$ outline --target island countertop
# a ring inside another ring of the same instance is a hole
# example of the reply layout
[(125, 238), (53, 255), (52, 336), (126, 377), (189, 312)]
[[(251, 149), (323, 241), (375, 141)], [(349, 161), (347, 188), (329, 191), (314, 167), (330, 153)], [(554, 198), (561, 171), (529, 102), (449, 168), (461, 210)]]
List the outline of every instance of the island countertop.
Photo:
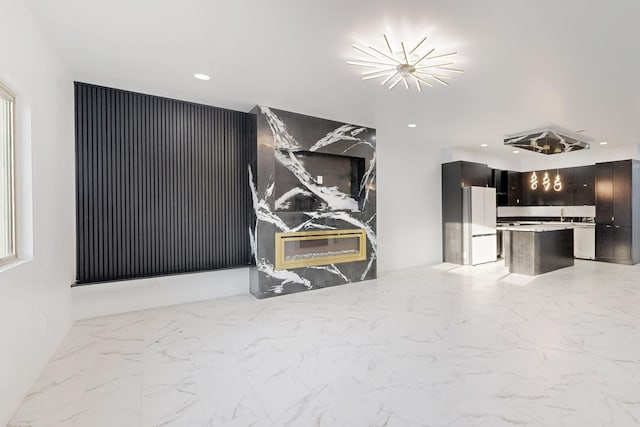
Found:
[(540, 232), (563, 230), (579, 228), (586, 227), (592, 227), (596, 225), (592, 223), (557, 223), (553, 224), (547, 223), (542, 224), (534, 224), (512, 225), (497, 225), (496, 230), (511, 231)]

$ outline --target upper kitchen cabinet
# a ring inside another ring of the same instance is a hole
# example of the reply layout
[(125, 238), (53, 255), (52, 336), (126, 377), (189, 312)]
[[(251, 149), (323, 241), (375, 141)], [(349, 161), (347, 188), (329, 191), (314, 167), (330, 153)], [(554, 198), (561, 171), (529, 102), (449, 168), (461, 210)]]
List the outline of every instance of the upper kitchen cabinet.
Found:
[(508, 171), (507, 174), (507, 206), (516, 206), (523, 205), (523, 192), (522, 188), (523, 184), (523, 179), (524, 174), (520, 172)]
[(543, 186), (543, 181), (544, 171), (531, 171), (529, 172), (525, 172), (521, 174), (522, 178), (522, 188), (521, 193), (522, 201), (522, 205), (529, 206), (541, 206), (545, 205), (545, 192)]
[(613, 217), (613, 163), (609, 162), (610, 163), (601, 163), (596, 165), (595, 178), (596, 187), (595, 191), (596, 203), (596, 223), (601, 224), (611, 224)]
[[(522, 204), (528, 206), (570, 206), (595, 205), (594, 178), (594, 166), (570, 167), (568, 168), (539, 170), (522, 173)], [(549, 187), (545, 189), (545, 174), (549, 180)]]
[(573, 170), (573, 180), (571, 185), (574, 197), (573, 204), (577, 206), (588, 205), (592, 206), (595, 205), (595, 168), (594, 164), (589, 166), (585, 166), (572, 168)]
[[(576, 188), (575, 181), (575, 175), (574, 168), (564, 168), (560, 169), (550, 169), (548, 173), (550, 181), (550, 188), (546, 191), (544, 191), (544, 205), (553, 206), (571, 206), (575, 205), (575, 192)], [(559, 185), (556, 187), (556, 176), (559, 180)]]
[(471, 162), (461, 161), (456, 163), (460, 163), (460, 187), (473, 186), (488, 187), (491, 183), (492, 169), (485, 164)]
[(633, 192), (632, 193), (633, 165), (633, 161), (626, 161), (622, 162), (615, 162), (613, 165), (613, 218), (612, 222), (616, 225), (623, 226), (632, 226)]
[(496, 189), (496, 206), (508, 206), (508, 175), (509, 171), (497, 169), (492, 169), (492, 184), (490, 185)]
[(622, 161), (610, 162), (596, 164), (595, 176), (596, 198), (596, 256), (599, 260), (619, 263), (634, 264), (640, 262), (640, 162), (633, 160), (626, 160)]

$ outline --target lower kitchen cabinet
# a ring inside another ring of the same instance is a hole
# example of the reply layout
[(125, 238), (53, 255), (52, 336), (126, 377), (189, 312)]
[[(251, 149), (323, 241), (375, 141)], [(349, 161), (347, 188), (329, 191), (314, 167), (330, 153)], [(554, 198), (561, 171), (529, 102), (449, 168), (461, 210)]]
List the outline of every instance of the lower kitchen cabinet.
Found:
[(596, 259), (605, 261), (609, 260), (613, 261), (613, 227), (610, 225), (603, 225), (597, 224), (596, 228), (595, 245)]
[(614, 226), (613, 231), (613, 257), (616, 262), (633, 264), (632, 253), (632, 231), (631, 227), (621, 226)]
[(596, 259), (600, 261), (612, 262), (626, 264), (634, 264), (633, 253), (633, 244), (632, 227), (604, 225), (597, 224), (596, 227)]

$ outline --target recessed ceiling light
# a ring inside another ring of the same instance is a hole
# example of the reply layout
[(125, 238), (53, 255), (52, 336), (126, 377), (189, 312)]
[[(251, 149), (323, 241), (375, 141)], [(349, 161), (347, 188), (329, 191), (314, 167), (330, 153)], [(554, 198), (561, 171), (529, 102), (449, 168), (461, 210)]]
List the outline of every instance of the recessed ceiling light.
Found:
[(198, 73), (197, 73), (193, 75), (196, 79), (203, 80), (210, 80), (210, 76), (204, 74)]
[(415, 128), (418, 126), (415, 124), (411, 123), (407, 125), (409, 128)]
[(479, 146), (483, 147), (487, 147), (488, 145), (489, 144), (484, 143)]
[(607, 141), (604, 141), (600, 142), (600, 145), (606, 145), (609, 143)]
[(521, 152), (519, 150), (515, 150), (514, 149), (513, 154), (518, 154)]

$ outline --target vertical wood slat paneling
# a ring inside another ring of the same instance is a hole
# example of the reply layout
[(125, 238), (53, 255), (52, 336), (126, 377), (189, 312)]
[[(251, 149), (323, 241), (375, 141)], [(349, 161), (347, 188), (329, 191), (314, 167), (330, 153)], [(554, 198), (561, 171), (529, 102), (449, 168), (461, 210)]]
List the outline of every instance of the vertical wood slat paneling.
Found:
[(250, 260), (248, 233), (253, 221), (250, 191), (246, 179), (247, 165), (254, 161), (256, 147), (249, 130), (253, 119), (250, 114), (81, 83), (75, 83), (77, 256), (77, 284), (217, 269), (249, 264)]

